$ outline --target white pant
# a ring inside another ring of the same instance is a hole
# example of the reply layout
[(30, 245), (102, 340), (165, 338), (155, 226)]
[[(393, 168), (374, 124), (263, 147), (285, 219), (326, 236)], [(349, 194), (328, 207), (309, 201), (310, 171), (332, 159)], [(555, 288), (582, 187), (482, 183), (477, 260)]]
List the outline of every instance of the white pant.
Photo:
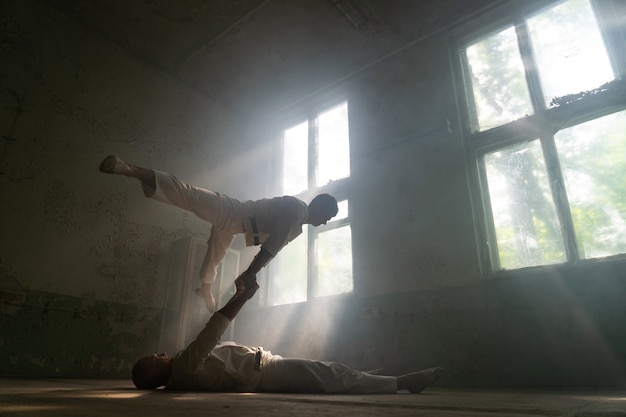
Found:
[(261, 379), (255, 390), (259, 392), (290, 392), (344, 394), (382, 394), (386, 393), (393, 394), (398, 392), (397, 377), (373, 375), (352, 369), (342, 363), (334, 362), (325, 362), (302, 359), (285, 359), (278, 355), (273, 355), (269, 358), (264, 357), (264, 362), (261, 368)]
[(150, 189), (144, 183), (143, 187), (145, 195), (157, 200), (183, 209), (195, 214), (200, 218), (212, 224), (211, 232), (207, 242), (208, 246), (200, 272), (200, 278), (203, 283), (209, 284), (215, 282), (218, 266), (222, 261), (236, 234), (243, 233), (244, 212), (241, 202), (237, 200), (216, 192), (192, 186), (179, 180), (173, 175), (158, 171), (155, 171), (156, 190)]

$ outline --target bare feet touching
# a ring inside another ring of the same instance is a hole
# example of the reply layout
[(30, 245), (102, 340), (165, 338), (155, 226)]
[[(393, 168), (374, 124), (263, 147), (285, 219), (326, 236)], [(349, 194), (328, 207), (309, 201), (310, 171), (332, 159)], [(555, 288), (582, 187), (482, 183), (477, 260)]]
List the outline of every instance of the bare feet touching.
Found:
[(415, 372), (402, 375), (398, 377), (398, 390), (407, 390), (412, 393), (419, 393), (432, 384), (443, 374), (445, 370), (442, 366), (430, 368)]
[(105, 158), (100, 164), (99, 168), (100, 172), (106, 173), (113, 174), (127, 175), (131, 170), (129, 165), (124, 161), (115, 155), (110, 155)]

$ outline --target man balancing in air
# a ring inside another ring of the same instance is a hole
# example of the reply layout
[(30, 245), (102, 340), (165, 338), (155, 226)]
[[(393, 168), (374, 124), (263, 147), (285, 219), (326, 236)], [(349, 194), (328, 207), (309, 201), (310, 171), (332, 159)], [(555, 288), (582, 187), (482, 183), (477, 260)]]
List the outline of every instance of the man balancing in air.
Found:
[(195, 187), (181, 181), (171, 174), (137, 166), (126, 162), (113, 154), (102, 161), (99, 168), (102, 173), (122, 175), (140, 180), (145, 196), (190, 211), (202, 219), (212, 224), (207, 250), (200, 272), (201, 285), (195, 293), (205, 300), (207, 309), (212, 313), (215, 309), (215, 302), (211, 292), (211, 287), (216, 278), (217, 270), (236, 234), (244, 233), (247, 246), (261, 245), (261, 249), (246, 270), (234, 281), (238, 289), (249, 276), (254, 277), (284, 246), (302, 233), (302, 226), (307, 223), (316, 226), (325, 224), (338, 213), (337, 199), (327, 194), (319, 194), (308, 204), (292, 196), (285, 196), (253, 201), (240, 201), (217, 192)]

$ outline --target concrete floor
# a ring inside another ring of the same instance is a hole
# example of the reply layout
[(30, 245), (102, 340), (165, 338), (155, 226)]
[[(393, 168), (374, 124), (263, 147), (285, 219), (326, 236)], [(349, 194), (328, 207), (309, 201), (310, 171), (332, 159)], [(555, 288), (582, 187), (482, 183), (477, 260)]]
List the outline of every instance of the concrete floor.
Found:
[(200, 416), (244, 417), (249, 416), (378, 416), (491, 417), (523, 417), (548, 416), (587, 417), (626, 416), (626, 390), (476, 390), (441, 388), (431, 388), (418, 395), (407, 394), (362, 396), (358, 395), (340, 395), (261, 394), (172, 392), (162, 391), (147, 392), (135, 390), (131, 383), (125, 380), (45, 379), (6, 379), (0, 379), (0, 415), (4, 417), (57, 416), (71, 417), (126, 416), (140, 417), (179, 416), (191, 417)]

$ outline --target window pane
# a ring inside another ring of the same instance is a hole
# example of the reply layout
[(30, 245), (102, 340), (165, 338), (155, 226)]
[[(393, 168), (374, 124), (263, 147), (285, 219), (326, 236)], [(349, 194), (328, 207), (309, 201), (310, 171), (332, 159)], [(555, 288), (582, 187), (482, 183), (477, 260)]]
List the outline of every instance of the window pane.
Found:
[(626, 112), (621, 112), (561, 131), (555, 137), (574, 223), (581, 258), (599, 257), (626, 253)]
[(536, 57), (546, 105), (549, 105), (552, 98), (594, 89), (609, 81), (613, 80), (614, 76), (599, 29), (590, 4), (588, 0), (571, 0), (539, 14), (528, 20), (528, 25)]
[(271, 277), (272, 283), (270, 301), (272, 305), (276, 305), (306, 301), (307, 297), (307, 229), (304, 227), (302, 235), (295, 239), (282, 249), (271, 263)]
[(307, 189), (308, 183), (308, 123), (306, 121), (285, 131), (283, 141), (283, 164), (282, 177), (283, 193), (287, 195), (295, 195)]
[(318, 120), (318, 167), (316, 185), (321, 186), (326, 185), (330, 181), (349, 177), (350, 173), (348, 112), (347, 101), (341, 105), (319, 115)]
[(351, 229), (349, 225), (339, 228), (323, 232), (319, 234), (317, 239), (318, 251), (318, 281), (317, 296), (324, 296), (351, 292), (353, 288), (352, 266), (351, 243)]
[(478, 126), (478, 130), (483, 131), (523, 117), (534, 112), (533, 110), (526, 82), (524, 69), (521, 57), (519, 53), (516, 33), (514, 27), (505, 30), (470, 45), (466, 50), (473, 93)]
[(331, 221), (334, 221), (348, 218), (349, 213), (348, 208), (348, 200), (338, 201), (338, 212), (336, 216), (331, 219)]
[(501, 268), (508, 269), (564, 262), (566, 258), (563, 241), (550, 188), (540, 142), (536, 140), (531, 142), (519, 144), (499, 150), (485, 156), (485, 163)]

